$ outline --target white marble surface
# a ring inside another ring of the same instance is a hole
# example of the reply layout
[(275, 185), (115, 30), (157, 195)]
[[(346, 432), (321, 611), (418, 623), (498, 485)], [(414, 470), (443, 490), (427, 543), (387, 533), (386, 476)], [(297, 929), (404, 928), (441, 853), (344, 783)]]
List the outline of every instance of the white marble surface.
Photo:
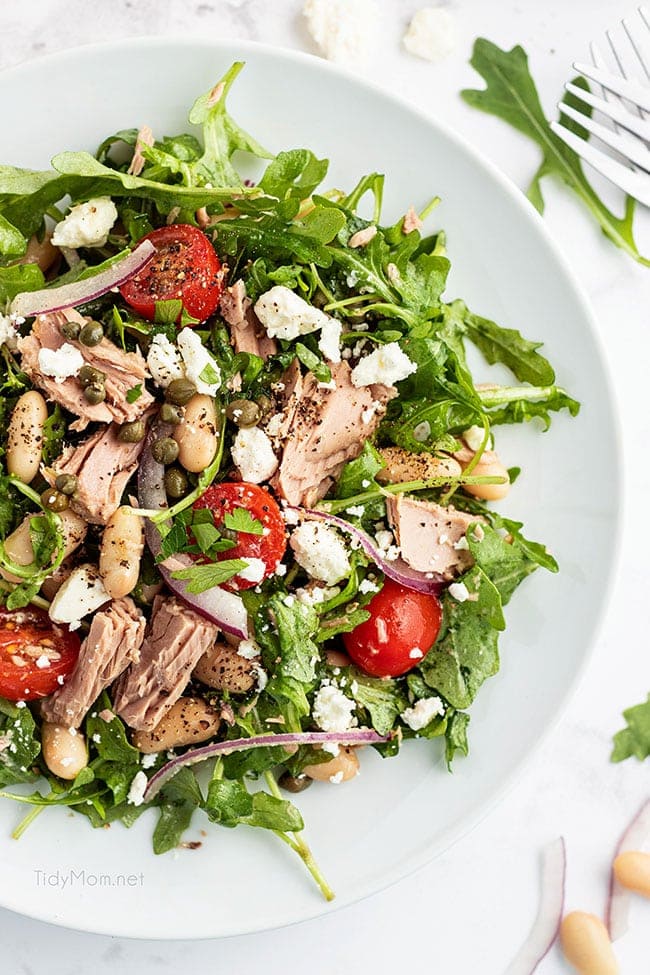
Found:
[[(620, 726), (621, 709), (642, 699), (650, 687), (650, 657), (647, 645), (650, 522), (643, 517), (650, 488), (648, 387), (650, 274), (609, 244), (564, 190), (547, 187), (547, 223), (593, 302), (608, 350), (619, 401), (626, 446), (625, 532), (618, 578), (589, 670), (564, 717), (510, 795), (470, 835), (429, 866), (385, 892), (327, 918), (283, 930), (219, 942), (185, 943), (131, 942), (64, 931), (0, 911), (3, 970), (10, 975), (47, 970), (50, 975), (79, 975), (92, 969), (98, 975), (195, 970), (279, 973), (307, 970), (316, 975), (350, 972), (354, 966), (373, 972), (452, 971), (465, 975), (500, 975), (533, 917), (537, 899), (539, 849), (560, 832), (566, 837), (569, 851), (568, 907), (602, 912), (609, 856), (623, 824), (650, 791), (647, 768), (631, 763), (613, 767), (608, 760), (611, 735)], [(418, 0), (380, 0), (383, 22), (380, 45), (362, 73), (451, 124), (523, 188), (536, 165), (536, 149), (498, 121), (471, 111), (458, 97), (458, 90), (477, 80), (467, 63), (473, 37), (484, 34), (504, 46), (519, 42), (528, 50), (546, 107), (550, 113), (574, 58), (585, 56), (588, 39), (599, 36), (627, 10), (620, 0), (452, 0), (459, 35), (455, 52), (438, 66), (418, 61), (400, 51), (399, 38)], [(312, 50), (300, 17), (300, 0), (112, 0), (4, 0), (0, 9), (0, 67), (85, 42), (144, 34), (184, 34), (261, 40), (282, 46)], [(647, 973), (650, 947), (650, 904), (635, 902), (631, 930), (617, 948), (624, 975)], [(556, 948), (539, 970), (547, 975), (569, 971)], [(609, 458), (593, 456), (594, 490), (598, 490), (598, 472)], [(644, 212), (639, 221), (640, 235), (650, 242), (650, 222)], [(12, 134), (3, 132), (4, 146)]]

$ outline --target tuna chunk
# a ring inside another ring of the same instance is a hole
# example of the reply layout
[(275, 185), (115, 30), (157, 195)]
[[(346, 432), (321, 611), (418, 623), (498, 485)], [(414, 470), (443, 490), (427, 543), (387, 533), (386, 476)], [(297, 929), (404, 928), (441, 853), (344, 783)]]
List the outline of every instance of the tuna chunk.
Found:
[[(386, 500), (388, 519), (405, 562), (417, 571), (438, 573), (448, 580), (466, 571), (473, 563), (471, 553), (463, 547), (462, 541), (469, 525), (475, 522), (483, 522), (484, 518), (458, 511), (452, 507), (445, 507), (430, 501), (421, 501), (401, 494)], [(460, 542), (461, 548), (454, 547)]]
[(274, 488), (291, 504), (311, 505), (324, 496), (339, 475), (344, 464), (359, 455), (365, 441), (373, 434), (385, 412), (387, 402), (397, 394), (393, 387), (381, 385), (354, 387), (350, 379), (351, 371), (346, 361), (331, 366), (332, 379), (337, 384), (334, 389), (323, 388), (313, 374), (308, 373), (304, 379), (295, 410), (285, 437), (283, 454), (279, 470), (274, 480)]
[(133, 661), (137, 660), (144, 636), (146, 621), (131, 599), (127, 597), (112, 602), (105, 608), (95, 613), (92, 619), (89, 632), (82, 644), (80, 654), (74, 670), (64, 685), (41, 704), (41, 712), (44, 719), (71, 727), (78, 727), (93, 703), (102, 691), (118, 678)]
[(148, 626), (140, 656), (121, 679), (115, 689), (114, 709), (130, 727), (139, 730), (152, 730), (182, 694), (198, 661), (215, 641), (219, 630), (216, 626), (173, 597), (158, 596), (154, 601), (152, 617)]
[[(37, 316), (31, 333), (19, 341), (19, 349), (22, 359), (22, 367), (34, 384), (44, 391), (49, 399), (57, 402), (80, 418), (71, 425), (72, 430), (84, 430), (90, 422), (125, 423), (139, 418), (154, 401), (152, 395), (143, 387), (141, 395), (132, 403), (127, 402), (126, 393), (135, 386), (143, 383), (147, 374), (145, 362), (140, 352), (124, 352), (105, 337), (98, 346), (89, 347), (61, 335), (60, 326), (68, 320), (84, 324), (86, 320), (73, 309), (63, 311)], [(43, 374), (39, 367), (39, 351), (44, 348), (56, 350), (67, 342), (80, 351), (86, 363), (105, 373), (106, 400), (97, 404), (90, 404), (84, 396), (82, 387), (77, 378), (71, 377), (57, 383), (54, 378)]]
[(230, 327), (231, 341), (237, 353), (244, 352), (256, 355), (266, 360), (270, 355), (277, 353), (277, 345), (274, 339), (269, 337), (256, 315), (253, 309), (251, 300), (247, 296), (243, 280), (238, 280), (235, 284), (225, 289), (220, 301), (219, 311)]
[(285, 371), (280, 382), (274, 386), (274, 395), (276, 412), (263, 421), (262, 426), (274, 442), (274, 446), (279, 447), (287, 436), (293, 423), (297, 408), (303, 393), (303, 380), (299, 360), (295, 357)]
[(118, 438), (119, 426), (114, 423), (99, 430), (78, 446), (66, 448), (54, 464), (52, 480), (58, 474), (70, 474), (77, 477), (77, 488), (70, 500), (70, 507), (88, 522), (95, 524), (105, 524), (119, 506), (127, 483), (136, 470), (144, 445), (144, 439), (136, 443), (121, 442)]

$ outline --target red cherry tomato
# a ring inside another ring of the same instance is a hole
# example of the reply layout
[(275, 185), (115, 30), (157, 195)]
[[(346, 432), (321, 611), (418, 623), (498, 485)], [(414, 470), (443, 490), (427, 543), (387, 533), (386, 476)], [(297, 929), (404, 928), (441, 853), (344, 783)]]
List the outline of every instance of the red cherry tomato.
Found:
[(151, 261), (138, 273), (120, 287), (121, 296), (140, 316), (153, 321), (156, 301), (181, 299), (186, 312), (199, 321), (204, 321), (216, 310), (223, 288), (223, 274), (220, 261), (212, 244), (204, 233), (195, 226), (180, 224), (158, 228), (141, 239), (150, 240), (157, 250)]
[[(284, 521), (277, 503), (268, 491), (256, 485), (245, 482), (225, 482), (209, 488), (194, 504), (194, 509), (208, 508), (212, 513), (215, 526), (220, 529), (225, 526), (224, 518), (227, 513), (232, 513), (237, 509), (245, 509), (257, 523), (261, 523), (262, 533), (257, 534), (237, 531), (235, 546), (219, 554), (218, 560), (255, 558), (263, 561), (265, 566), (264, 579), (274, 573), (286, 550), (286, 533)], [(250, 588), (259, 582), (235, 576), (224, 584), (224, 588), (234, 591)]]
[[(441, 621), (441, 606), (437, 597), (412, 590), (386, 578), (382, 590), (376, 594), (365, 608), (371, 613), (370, 618), (342, 637), (347, 653), (356, 665), (369, 674), (381, 677), (395, 677), (405, 673), (417, 665), (433, 646), (438, 635)], [(419, 656), (414, 652), (420, 650)]]
[[(44, 610), (29, 606), (24, 609), (9, 611), (0, 607), (0, 696), (12, 701), (32, 700), (44, 697), (52, 693), (60, 686), (59, 677), (66, 678), (72, 672), (78, 657), (80, 646), (79, 637), (65, 626), (52, 622)], [(49, 659), (48, 666), (38, 666), (38, 662), (44, 663), (44, 657)]]

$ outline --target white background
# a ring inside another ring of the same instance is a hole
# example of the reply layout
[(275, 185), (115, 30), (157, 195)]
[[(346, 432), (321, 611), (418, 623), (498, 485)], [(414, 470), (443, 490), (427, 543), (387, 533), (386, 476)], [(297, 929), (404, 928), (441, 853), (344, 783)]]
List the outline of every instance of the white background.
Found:
[[(564, 717), (508, 797), (464, 840), (412, 877), (362, 903), (317, 921), (265, 934), (204, 943), (131, 942), (68, 932), (0, 911), (0, 940), (4, 972), (29, 974), (47, 968), (48, 975), (169, 972), (199, 970), (217, 973), (347, 973), (357, 966), (374, 973), (440, 971), (469, 975), (501, 975), (533, 918), (537, 902), (540, 849), (559, 833), (565, 836), (569, 853), (568, 906), (602, 913), (606, 893), (609, 859), (620, 830), (650, 792), (648, 768), (633, 762), (613, 767), (608, 760), (612, 735), (621, 725), (620, 710), (643, 699), (650, 688), (650, 657), (647, 640), (650, 520), (646, 515), (650, 484), (650, 416), (648, 405), (650, 350), (650, 272), (615, 249), (564, 190), (546, 183), (547, 223), (594, 305), (615, 381), (625, 439), (626, 470), (625, 525), (620, 569), (604, 625), (585, 678)], [(616, 0), (457, 0), (449, 4), (459, 33), (454, 51), (443, 63), (433, 65), (411, 58), (400, 49), (400, 38), (418, 0), (380, 0), (383, 20), (379, 43), (361, 73), (450, 124), (524, 189), (537, 164), (537, 149), (501, 122), (468, 109), (457, 94), (478, 80), (467, 63), (473, 39), (481, 34), (506, 47), (519, 42), (527, 49), (545, 108), (550, 116), (575, 59), (587, 59), (587, 45), (634, 8)], [(0, 68), (83, 42), (145, 34), (181, 34), (257, 40), (312, 51), (296, 0), (111, 0), (4, 0), (0, 9)], [(616, 946), (624, 975), (647, 975), (650, 949), (650, 903), (634, 904), (631, 932)], [(556, 948), (539, 969), (547, 975), (569, 971)], [(599, 471), (611, 460), (606, 456), (593, 456), (593, 490), (598, 491)], [(650, 253), (650, 222), (644, 212), (636, 223)], [(12, 136), (0, 124), (3, 159)]]

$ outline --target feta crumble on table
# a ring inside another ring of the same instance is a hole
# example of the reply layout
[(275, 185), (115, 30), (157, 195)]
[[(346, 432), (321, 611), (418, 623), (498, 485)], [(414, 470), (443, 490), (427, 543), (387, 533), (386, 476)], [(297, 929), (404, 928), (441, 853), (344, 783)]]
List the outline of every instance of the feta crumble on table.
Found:
[(159, 333), (153, 336), (147, 355), (147, 364), (153, 380), (158, 387), (166, 389), (172, 381), (183, 378), (184, 371), (180, 354), (175, 345), (163, 334)]
[(399, 346), (397, 342), (391, 342), (377, 348), (367, 356), (362, 359), (352, 371), (351, 377), (353, 385), (357, 387), (367, 386), (375, 384), (391, 385), (406, 378), (417, 370), (416, 364), (412, 362)]
[(345, 544), (335, 530), (327, 525), (313, 521), (306, 521), (297, 527), (291, 535), (290, 544), (297, 562), (311, 577), (332, 585), (349, 575), (351, 568)]
[(450, 12), (445, 8), (437, 6), (429, 6), (416, 11), (403, 38), (403, 45), (408, 52), (419, 57), (433, 62), (443, 60), (453, 51), (456, 43), (456, 33), (454, 20)]
[(240, 428), (236, 436), (231, 450), (233, 462), (238, 469), (242, 480), (257, 484), (261, 483), (269, 479), (276, 471), (279, 463), (270, 440), (266, 433), (260, 428), (256, 426), (248, 428)]
[(198, 393), (210, 396), (214, 396), (221, 386), (221, 372), (218, 364), (203, 344), (199, 336), (191, 329), (187, 327), (179, 332), (177, 338), (178, 347), (183, 361), (185, 376), (195, 384)]
[(101, 197), (86, 201), (71, 208), (67, 216), (54, 227), (51, 242), (55, 246), (73, 249), (83, 247), (103, 247), (107, 242), (109, 233), (118, 217), (117, 207), (109, 197)]
[(39, 370), (43, 375), (53, 378), (56, 384), (62, 383), (68, 378), (77, 376), (84, 363), (84, 359), (80, 351), (69, 343), (64, 343), (58, 349), (40, 348), (38, 355), (38, 364)]
[(442, 701), (439, 697), (435, 696), (418, 700), (413, 707), (407, 708), (400, 716), (404, 723), (414, 731), (420, 731), (429, 724), (433, 718), (444, 713), (444, 706)]
[(144, 795), (148, 782), (146, 774), (140, 770), (135, 775), (131, 782), (127, 797), (127, 803), (137, 807), (143, 804), (144, 800)]
[(306, 19), (308, 31), (325, 58), (336, 62), (354, 66), (366, 60), (368, 52), (373, 49), (379, 16), (379, 8), (375, 0), (308, 0), (303, 6), (303, 14)]
[(315, 723), (322, 730), (326, 732), (344, 732), (349, 730), (357, 724), (354, 714), (356, 703), (346, 696), (339, 688), (332, 684), (327, 684), (322, 686), (315, 695), (312, 712)]
[(457, 583), (453, 583), (449, 585), (448, 590), (449, 594), (458, 602), (463, 602), (467, 601), (470, 595), (468, 588), (462, 581)]

